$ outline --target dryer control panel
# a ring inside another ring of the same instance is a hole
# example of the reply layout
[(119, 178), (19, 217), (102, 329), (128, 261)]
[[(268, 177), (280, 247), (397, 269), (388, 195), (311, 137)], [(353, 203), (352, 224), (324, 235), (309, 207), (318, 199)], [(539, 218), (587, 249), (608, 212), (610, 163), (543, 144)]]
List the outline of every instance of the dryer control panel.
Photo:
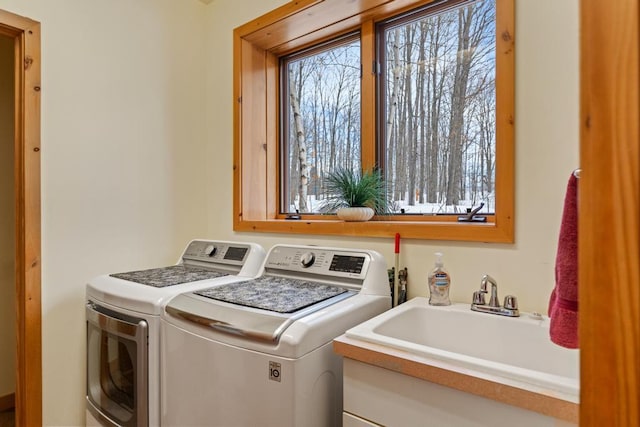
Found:
[(226, 242), (212, 241), (194, 240), (186, 248), (182, 257), (185, 262), (192, 261), (221, 264), (242, 265), (250, 251), (250, 245), (245, 245), (237, 243), (230, 244)]

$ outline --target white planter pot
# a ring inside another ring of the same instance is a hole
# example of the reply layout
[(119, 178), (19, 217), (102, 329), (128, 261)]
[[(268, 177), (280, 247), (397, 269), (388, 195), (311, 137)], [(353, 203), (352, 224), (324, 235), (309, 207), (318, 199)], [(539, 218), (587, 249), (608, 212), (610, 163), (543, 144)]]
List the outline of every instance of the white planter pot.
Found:
[(371, 219), (374, 215), (374, 210), (368, 207), (349, 207), (345, 208), (341, 208), (336, 211), (337, 217), (343, 220), (351, 222), (356, 221), (367, 221)]

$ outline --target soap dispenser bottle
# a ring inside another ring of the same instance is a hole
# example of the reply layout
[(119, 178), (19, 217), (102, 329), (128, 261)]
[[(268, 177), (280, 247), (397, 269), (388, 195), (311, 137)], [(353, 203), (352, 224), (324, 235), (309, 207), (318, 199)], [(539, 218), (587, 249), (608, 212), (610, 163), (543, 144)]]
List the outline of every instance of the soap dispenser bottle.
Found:
[(428, 274), (428, 281), (430, 294), (429, 303), (431, 305), (441, 306), (450, 305), (451, 303), (449, 295), (451, 279), (449, 273), (444, 269), (444, 265), (442, 259), (442, 253), (439, 252), (435, 253), (436, 257), (435, 268)]

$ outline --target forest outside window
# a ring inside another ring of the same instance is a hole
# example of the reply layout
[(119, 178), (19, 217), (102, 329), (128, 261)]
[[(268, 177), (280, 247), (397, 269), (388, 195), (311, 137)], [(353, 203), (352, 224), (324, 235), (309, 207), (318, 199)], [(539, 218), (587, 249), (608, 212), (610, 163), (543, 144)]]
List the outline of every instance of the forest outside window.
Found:
[(379, 142), (379, 161), (400, 212), (410, 214), (459, 214), (483, 202), (484, 208), (479, 213), (495, 213), (494, 175), (495, 165), (495, 6), (494, 0), (483, 0), (441, 10), (434, 7), (380, 25), (378, 31), (378, 55), (381, 65), (379, 88), (382, 97), (378, 118), (381, 135)]
[(281, 208), (284, 213), (320, 213), (326, 196), (324, 176), (338, 167), (360, 170), (361, 166), (361, 120), (360, 107), (361, 63), (359, 34), (355, 34), (322, 45), (314, 49), (285, 57), (282, 62), (281, 72), (284, 82), (281, 86), (281, 104), (285, 120), (281, 129), (283, 158), (281, 165), (282, 175)]
[[(392, 7), (381, 0), (375, 0), (360, 9), (361, 23), (352, 23), (339, 15), (353, 16), (354, 10), (337, 11), (324, 1), (305, 8), (293, 5), (282, 7), (235, 30), (235, 73), (234, 230), (375, 236), (391, 236), (400, 231), (403, 237), (502, 242), (513, 241), (513, 121), (514, 73), (513, 0), (397, 1)], [(366, 170), (377, 168), (385, 176), (394, 205), (393, 213), (364, 224), (346, 224), (322, 211), (323, 201), (327, 196), (323, 178), (337, 168)], [(459, 222), (460, 217), (481, 203), (485, 207), (478, 213), (487, 219), (484, 223)]]

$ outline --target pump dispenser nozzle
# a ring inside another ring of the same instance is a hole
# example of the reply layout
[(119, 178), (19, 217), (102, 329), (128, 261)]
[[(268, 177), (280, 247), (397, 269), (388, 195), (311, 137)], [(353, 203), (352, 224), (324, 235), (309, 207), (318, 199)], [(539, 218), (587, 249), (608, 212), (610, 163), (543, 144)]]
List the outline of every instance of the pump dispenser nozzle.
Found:
[(442, 267), (444, 266), (443, 259), (442, 261), (443, 254), (440, 252), (436, 252), (435, 254), (436, 258), (435, 265), (437, 267)]

